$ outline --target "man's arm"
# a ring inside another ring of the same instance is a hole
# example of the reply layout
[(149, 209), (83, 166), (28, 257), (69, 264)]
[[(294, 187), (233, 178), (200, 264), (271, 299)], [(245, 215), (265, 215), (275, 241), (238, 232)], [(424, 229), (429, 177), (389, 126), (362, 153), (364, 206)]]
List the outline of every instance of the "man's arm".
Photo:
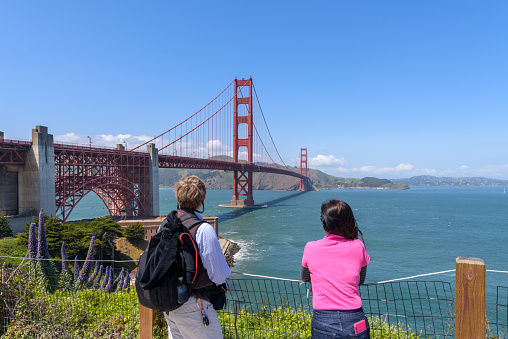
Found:
[(226, 261), (216, 234), (214, 229), (209, 223), (202, 223), (199, 227), (196, 233), (196, 241), (198, 246), (201, 259), (203, 265), (206, 270), (211, 281), (218, 285), (225, 283), (227, 278), (232, 273)]

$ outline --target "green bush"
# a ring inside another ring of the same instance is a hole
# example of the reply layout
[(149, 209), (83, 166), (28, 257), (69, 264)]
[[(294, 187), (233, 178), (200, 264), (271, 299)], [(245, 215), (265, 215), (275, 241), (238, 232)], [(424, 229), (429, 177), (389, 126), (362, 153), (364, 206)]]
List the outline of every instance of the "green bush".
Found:
[[(24, 258), (27, 253), (27, 247), (20, 245), (16, 238), (5, 238), (0, 240), (0, 256), (9, 257)], [(1, 258), (0, 261), (5, 262), (9, 264), (15, 265), (19, 265), (21, 261), (20, 259)]]
[(258, 312), (254, 313), (244, 310), (239, 311), (236, 315), (231, 311), (224, 312), (219, 310), (218, 315), (222, 325), (224, 338), (237, 338), (237, 333), (239, 338), (295, 338), (310, 338), (310, 323), (312, 315), (308, 312), (301, 310), (296, 310), (289, 307), (280, 307), (270, 311), (265, 305)]
[(11, 227), (9, 225), (9, 218), (5, 216), (0, 216), (0, 238), (7, 237), (11, 237), (13, 236), (13, 232)]

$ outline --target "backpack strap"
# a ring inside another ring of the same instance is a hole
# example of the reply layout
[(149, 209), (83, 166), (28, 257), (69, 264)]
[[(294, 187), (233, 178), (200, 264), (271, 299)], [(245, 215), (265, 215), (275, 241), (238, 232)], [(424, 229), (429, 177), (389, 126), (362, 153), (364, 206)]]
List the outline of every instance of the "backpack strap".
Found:
[(182, 223), (189, 231), (193, 228), (200, 225), (205, 222), (204, 220), (200, 220), (194, 213), (195, 212), (190, 212), (186, 210), (183, 211), (187, 212), (179, 218), (182, 222)]

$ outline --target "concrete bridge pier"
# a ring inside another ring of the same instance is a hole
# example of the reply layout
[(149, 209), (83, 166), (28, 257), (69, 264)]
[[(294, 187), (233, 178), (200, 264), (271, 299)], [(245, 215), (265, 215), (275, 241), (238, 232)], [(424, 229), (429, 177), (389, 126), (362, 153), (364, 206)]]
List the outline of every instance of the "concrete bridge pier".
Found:
[(55, 216), (56, 210), (55, 177), (55, 161), (53, 135), (48, 134), (48, 128), (44, 126), (37, 126), (32, 131), (32, 146), (26, 156), (25, 165), (20, 168), (18, 174), (18, 187), (19, 215), (34, 209), (38, 212), (42, 208), (46, 214)]

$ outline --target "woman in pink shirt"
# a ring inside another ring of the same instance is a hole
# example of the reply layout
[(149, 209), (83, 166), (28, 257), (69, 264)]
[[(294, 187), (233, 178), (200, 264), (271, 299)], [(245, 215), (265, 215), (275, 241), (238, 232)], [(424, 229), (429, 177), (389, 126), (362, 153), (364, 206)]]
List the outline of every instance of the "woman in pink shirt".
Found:
[(362, 308), (362, 301), (359, 294), (359, 285), (364, 283), (366, 272), (366, 267), (370, 260), (363, 243), (358, 238), (358, 233), (363, 236), (358, 227), (352, 211), (348, 204), (339, 200), (330, 200), (321, 206), (321, 221), (326, 234), (323, 239), (307, 243), (304, 250), (301, 273), (302, 281), (311, 283), (313, 298), (312, 339), (331, 338), (370, 338), (370, 329), (368, 321)]

